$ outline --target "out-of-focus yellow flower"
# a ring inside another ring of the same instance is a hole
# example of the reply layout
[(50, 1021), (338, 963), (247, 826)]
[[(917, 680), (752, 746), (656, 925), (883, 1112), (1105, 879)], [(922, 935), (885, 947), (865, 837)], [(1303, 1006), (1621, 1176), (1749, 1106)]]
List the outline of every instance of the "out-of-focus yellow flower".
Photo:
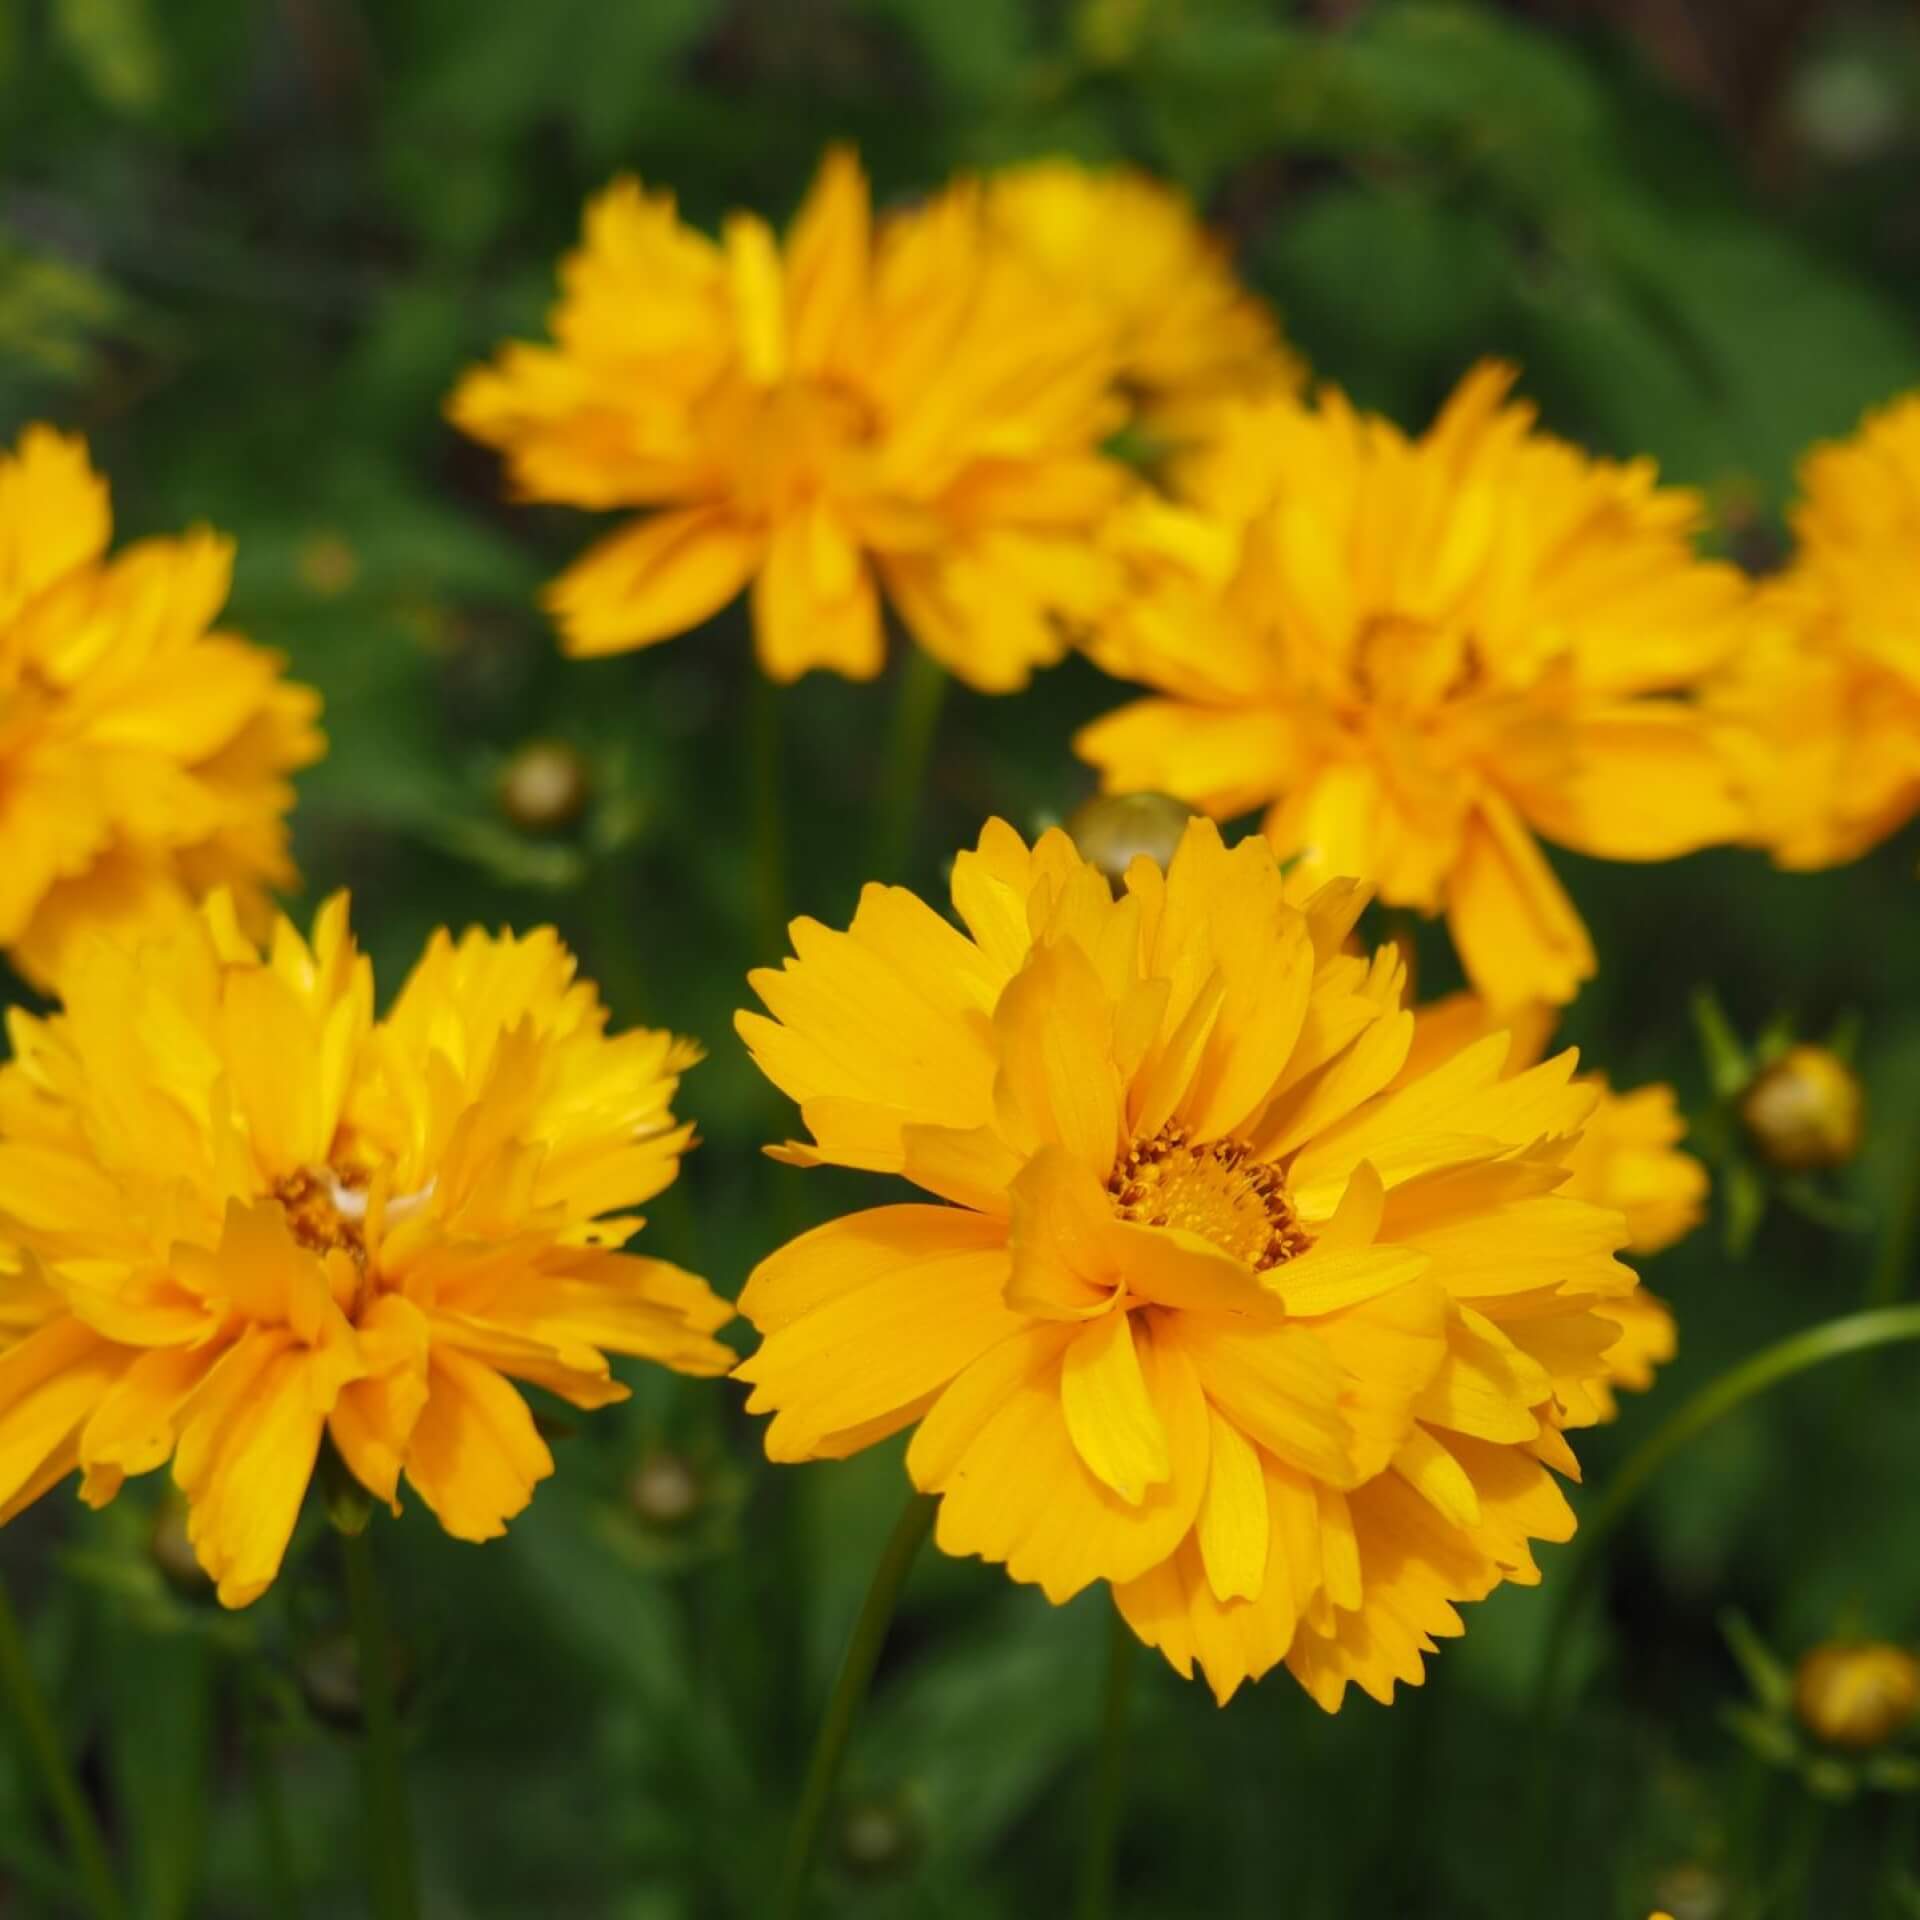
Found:
[(1801, 465), (1801, 498), (1792, 516), (1798, 547), (1788, 569), (1762, 589), (1751, 642), (1732, 659), (1716, 690), (1716, 705), (1743, 749), (1755, 837), (1785, 868), (1814, 869), (1852, 860), (1920, 813), (1920, 398), (1920, 392), (1868, 416), (1852, 439), (1816, 448)]
[[(1623, 1215), (1628, 1252), (1643, 1256), (1660, 1252), (1690, 1233), (1704, 1217), (1709, 1181), (1704, 1163), (1679, 1148), (1686, 1130), (1672, 1087), (1656, 1082), (1623, 1093), (1615, 1092), (1604, 1074), (1592, 1073), (1575, 1082), (1592, 1089), (1597, 1101), (1579, 1138), (1564, 1158), (1568, 1172), (1560, 1193)], [(1521, 1074), (1543, 1058), (1558, 1015), (1553, 1007), (1537, 1006), (1499, 1017), (1476, 994), (1459, 993), (1419, 1008), (1414, 1045), (1405, 1073), (1418, 1074), (1488, 1033), (1506, 1030), (1512, 1038), (1506, 1071)], [(1606, 1351), (1607, 1385), (1591, 1389), (1603, 1421), (1616, 1417), (1613, 1387), (1644, 1391), (1653, 1384), (1655, 1368), (1674, 1357), (1677, 1333), (1670, 1307), (1643, 1286), (1625, 1298), (1598, 1303), (1593, 1311), (1620, 1327), (1620, 1335)]]
[(1813, 1648), (1799, 1661), (1794, 1684), (1795, 1710), (1804, 1728), (1828, 1745), (1859, 1749), (1882, 1745), (1908, 1726), (1920, 1710), (1920, 1662), (1905, 1648), (1873, 1641), (1834, 1641)]
[(1291, 893), (1258, 836), (1227, 851), (1211, 821), (1194, 820), (1168, 867), (1136, 859), (1121, 898), (1058, 830), (1029, 847), (999, 821), (955, 861), (951, 893), (964, 933), (904, 890), (869, 886), (848, 932), (794, 922), (795, 960), (752, 979), (770, 1014), (737, 1021), (761, 1069), (797, 1102), (811, 1136), (775, 1157), (898, 1173), (944, 1204), (884, 1206), (818, 1227), (761, 1263), (740, 1302), (765, 1339), (743, 1367), (775, 1461), (843, 1456), (910, 1425), (913, 1482), (941, 1498), (936, 1539), (948, 1553), (981, 1555), (1060, 1602), (1103, 1580), (1134, 1630), (1185, 1674), (1198, 1664), (1221, 1700), (1281, 1660), (1329, 1711), (1353, 1683), (1380, 1700), (1419, 1680), (1435, 1639), (1462, 1631), (1454, 1603), (1539, 1577), (1528, 1542), (1567, 1539), (1575, 1523), (1547, 1468), (1577, 1471), (1562, 1428), (1593, 1423), (1616, 1328), (1599, 1311), (1633, 1295), (1619, 1215), (1556, 1192), (1596, 1095), (1571, 1082), (1571, 1055), (1508, 1078), (1506, 1034), (1489, 1035), (1401, 1081), (1414, 1030), (1397, 954), (1344, 951), (1366, 892), (1348, 881)]
[(1754, 1148), (1769, 1165), (1786, 1172), (1822, 1171), (1844, 1165), (1859, 1151), (1865, 1127), (1865, 1094), (1853, 1068), (1829, 1048), (1805, 1043), (1792, 1046), (1757, 1073), (1739, 1100), (1740, 1119)]
[(1651, 464), (1599, 462), (1533, 429), (1532, 409), (1507, 400), (1511, 370), (1488, 364), (1474, 371), (1419, 440), (1352, 408), (1338, 393), (1236, 406), (1214, 443), (1177, 464), (1181, 505), (1137, 498), (1117, 512), (1110, 538), (1133, 574), (1092, 646), (1100, 663), (1159, 692), (1084, 729), (1076, 745), (1113, 790), (1164, 789), (1224, 818), (1261, 806), (1276, 850), (1373, 883), (1387, 902), (1446, 914), (1473, 984), (1498, 1006), (1569, 999), (1596, 965), (1585, 928), (1544, 857), (1535, 835), (1598, 857), (1652, 861), (1739, 836), (1745, 825), (1723, 754), (1687, 692), (1739, 642), (1749, 592), (1740, 573), (1695, 555), (1696, 496), (1658, 487)]
[(1304, 377), (1304, 366), (1285, 344), (1270, 309), (1239, 281), (1223, 244), (1203, 226), (1185, 195), (1130, 168), (1089, 169), (1067, 159), (1049, 159), (1009, 169), (991, 179), (988, 204), (994, 225), (1068, 296), (1094, 299), (1112, 330), (1117, 374), (1141, 403), (1149, 427), (1174, 443), (1192, 438), (1217, 418), (1218, 403), (1233, 397), (1298, 389)]
[(751, 583), (760, 663), (782, 681), (818, 666), (866, 679), (884, 664), (883, 592), (920, 645), (975, 688), (1006, 692), (1066, 650), (1062, 620), (1087, 618), (1112, 590), (1111, 568), (1091, 536), (1127, 478), (1099, 449), (1120, 418), (1109, 328), (1096, 303), (1067, 295), (994, 233), (978, 182), (961, 182), (921, 206), (875, 223), (866, 180), (850, 151), (832, 150), (782, 245), (758, 217), (731, 215), (717, 244), (679, 221), (672, 198), (620, 180), (588, 207), (584, 246), (564, 263), (552, 346), (514, 345), (463, 379), (448, 406), (456, 426), (507, 453), (513, 482), (528, 499), (649, 510), (561, 575), (547, 595), (569, 651), (588, 656), (642, 647), (695, 627)]
[(145, 540), (109, 560), (110, 498), (81, 441), (35, 425), (0, 462), (0, 946), (31, 981), (46, 986), (78, 930), (99, 925), (133, 927), (184, 916), (211, 886), (231, 886), (249, 926), (265, 926), (268, 889), (291, 882), (284, 819), (293, 799), (287, 776), (322, 753), (316, 695), (283, 679), (280, 657), (212, 627), (231, 583), (232, 544), (203, 528), (174, 539)]
[(452, 1535), (474, 1541), (498, 1535), (553, 1464), (515, 1379), (591, 1409), (626, 1397), (605, 1355), (641, 1354), (688, 1373), (721, 1374), (733, 1356), (710, 1336), (731, 1314), (701, 1281), (668, 1264), (618, 1251), (641, 1222), (629, 1211), (670, 1185), (692, 1132), (669, 1112), (678, 1076), (698, 1051), (662, 1032), (605, 1035), (605, 1011), (554, 934), (436, 936), (385, 1019), (374, 1021), (372, 971), (351, 944), (344, 896), (320, 912), (311, 944), (281, 920), (264, 955), (239, 932), (227, 894), (150, 943), (85, 942), (63, 972), (64, 1012), (10, 1018), (14, 1060), (0, 1071), (0, 1238), (17, 1248), (18, 1269), (0, 1275), (5, 1316), (25, 1333), (0, 1356), (0, 1521), (78, 1469), (90, 1505), (171, 1457), (197, 1554), (229, 1607), (247, 1604), (276, 1576), (324, 1435), (372, 1494), (395, 1503), (401, 1473)]

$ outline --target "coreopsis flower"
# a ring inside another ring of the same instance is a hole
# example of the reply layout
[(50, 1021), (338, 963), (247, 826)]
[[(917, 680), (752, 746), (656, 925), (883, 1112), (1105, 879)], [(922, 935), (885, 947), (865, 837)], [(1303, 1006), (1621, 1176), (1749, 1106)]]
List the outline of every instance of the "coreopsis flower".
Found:
[(1071, 298), (1091, 297), (1112, 329), (1117, 374), (1140, 406), (1149, 427), (1177, 443), (1205, 430), (1223, 400), (1299, 387), (1305, 370), (1284, 342), (1270, 309), (1240, 282), (1224, 245), (1203, 226), (1185, 195), (1131, 168), (1090, 169), (1067, 159), (1048, 159), (1016, 166), (991, 177), (987, 200), (993, 224)]
[[(1565, 1157), (1566, 1177), (1560, 1193), (1618, 1212), (1625, 1220), (1627, 1251), (1650, 1257), (1681, 1240), (1703, 1220), (1709, 1183), (1705, 1165), (1679, 1147), (1687, 1129), (1672, 1086), (1658, 1082), (1617, 1093), (1603, 1073), (1579, 1077), (1596, 1097), (1580, 1137)], [(1523, 1072), (1544, 1058), (1556, 1019), (1556, 1010), (1542, 1005), (1498, 1016), (1476, 995), (1460, 992), (1420, 1009), (1406, 1073), (1416, 1074), (1489, 1033), (1505, 1029), (1511, 1036), (1507, 1073)], [(1676, 1327), (1669, 1305), (1642, 1286), (1629, 1295), (1597, 1303), (1593, 1311), (1621, 1330), (1605, 1353), (1608, 1381), (1589, 1390), (1603, 1421), (1618, 1412), (1610, 1388), (1644, 1391), (1653, 1384), (1654, 1370), (1676, 1351)]]
[(1786, 572), (1763, 585), (1751, 642), (1732, 661), (1716, 687), (1716, 704), (1743, 748), (1755, 837), (1785, 868), (1822, 868), (1854, 859), (1920, 813), (1920, 392), (1867, 416), (1854, 437), (1816, 448), (1801, 465), (1801, 497), (1791, 516), (1797, 546)]
[(1487, 364), (1470, 373), (1426, 434), (1414, 440), (1331, 392), (1238, 406), (1212, 442), (1177, 464), (1178, 502), (1135, 499), (1117, 513), (1109, 537), (1134, 577), (1092, 642), (1101, 664), (1157, 691), (1084, 729), (1076, 744), (1111, 790), (1163, 789), (1223, 819), (1259, 807), (1276, 850), (1370, 882), (1384, 901), (1446, 916), (1472, 982), (1499, 1006), (1569, 999), (1596, 965), (1587, 932), (1541, 849), (1539, 836), (1601, 858), (1654, 861), (1737, 836), (1746, 824), (1725, 754), (1688, 692), (1739, 643), (1748, 590), (1738, 570), (1697, 557), (1690, 538), (1702, 515), (1695, 495), (1657, 486), (1651, 464), (1600, 462), (1534, 429), (1532, 409), (1508, 400), (1511, 369)]
[(456, 426), (507, 453), (512, 480), (527, 499), (643, 511), (558, 578), (547, 595), (569, 652), (594, 656), (648, 645), (692, 629), (750, 585), (759, 660), (780, 681), (818, 666), (868, 679), (884, 664), (883, 597), (921, 646), (975, 688), (1010, 691), (1065, 652), (1064, 619), (1087, 619), (1113, 586), (1091, 534), (1126, 482), (1100, 445), (1120, 419), (1108, 331), (1097, 306), (1066, 294), (993, 234), (978, 183), (961, 182), (921, 206), (875, 221), (858, 161), (833, 149), (782, 245), (759, 217), (731, 215), (717, 243), (680, 222), (672, 198), (621, 179), (588, 206), (583, 247), (565, 262), (551, 345), (516, 344), (460, 382), (448, 409)]
[(0, 461), (0, 944), (30, 981), (47, 985), (78, 930), (104, 924), (131, 927), (183, 916), (211, 886), (230, 886), (249, 925), (265, 925), (269, 889), (291, 881), (284, 819), (293, 799), (287, 776), (322, 753), (317, 696), (283, 678), (281, 658), (213, 626), (230, 588), (232, 544), (207, 530), (140, 542), (109, 559), (110, 500), (81, 440), (33, 425)]
[(516, 1380), (592, 1409), (625, 1397), (606, 1356), (641, 1355), (690, 1373), (724, 1373), (733, 1356), (710, 1336), (731, 1312), (693, 1275), (620, 1249), (641, 1221), (630, 1211), (670, 1185), (692, 1134), (669, 1107), (694, 1048), (661, 1032), (607, 1035), (605, 1011), (555, 934), (436, 936), (385, 1018), (374, 1019), (372, 972), (351, 943), (344, 895), (322, 909), (309, 944), (283, 919), (263, 952), (239, 932), (228, 894), (144, 944), (99, 938), (78, 947), (62, 973), (63, 1011), (10, 1020), (14, 1059), (0, 1071), (0, 1242), (16, 1248), (14, 1270), (0, 1270), (0, 1315), (21, 1333), (0, 1355), (0, 1519), (78, 1470), (83, 1500), (96, 1505), (171, 1457), (195, 1551), (229, 1607), (258, 1597), (279, 1569), (324, 1437), (372, 1495), (396, 1505), (402, 1475), (451, 1535), (473, 1541), (498, 1535), (554, 1464)]
[(740, 1300), (764, 1341), (741, 1367), (775, 1461), (844, 1456), (909, 1426), (912, 1482), (940, 1500), (935, 1540), (952, 1555), (981, 1555), (1059, 1603), (1103, 1580), (1132, 1628), (1186, 1674), (1199, 1665), (1221, 1700), (1282, 1660), (1328, 1710), (1355, 1684), (1384, 1701), (1461, 1622), (1455, 1603), (1539, 1577), (1529, 1542), (1568, 1538), (1574, 1520), (1548, 1469), (1575, 1470), (1563, 1429), (1592, 1423), (1617, 1328), (1599, 1310), (1633, 1295), (1620, 1215), (1558, 1192), (1596, 1095), (1573, 1082), (1571, 1054), (1507, 1077), (1508, 1036), (1494, 1033), (1403, 1080), (1414, 1032), (1397, 951), (1351, 956), (1343, 948), (1366, 892), (1344, 881), (1291, 901), (1271, 848), (1256, 836), (1228, 851), (1212, 821), (1193, 821), (1167, 869), (1135, 860), (1120, 897), (1058, 830), (1030, 847), (998, 821), (953, 866), (955, 926), (905, 890), (870, 885), (847, 932), (797, 920), (794, 960), (751, 978), (768, 1011), (737, 1019), (757, 1063), (797, 1103), (812, 1138), (775, 1149), (777, 1159), (901, 1174), (928, 1198), (836, 1218), (762, 1262)]

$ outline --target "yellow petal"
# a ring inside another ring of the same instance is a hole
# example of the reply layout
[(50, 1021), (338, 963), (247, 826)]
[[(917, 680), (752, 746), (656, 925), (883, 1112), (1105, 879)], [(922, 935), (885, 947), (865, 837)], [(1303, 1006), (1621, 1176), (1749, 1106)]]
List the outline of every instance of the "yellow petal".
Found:
[(602, 541), (547, 587), (544, 603), (558, 621), (566, 650), (577, 657), (591, 657), (647, 646), (683, 633), (718, 612), (744, 588), (762, 559), (764, 536), (719, 509), (697, 508), (648, 515)]
[(1265, 1478), (1257, 1450), (1216, 1410), (1210, 1410), (1211, 1434), (1208, 1483), (1196, 1521), (1196, 1538), (1210, 1589), (1218, 1600), (1258, 1599), (1266, 1582), (1270, 1540), (1270, 1521)]
[(1061, 1401), (1068, 1431), (1084, 1464), (1123, 1500), (1138, 1506), (1147, 1488), (1164, 1482), (1170, 1474), (1166, 1436), (1149, 1397), (1130, 1328), (1131, 1315), (1119, 1311), (1095, 1318), (1068, 1346), (1062, 1360)]
[(553, 1459), (521, 1395), (494, 1369), (455, 1350), (436, 1346), (431, 1359), (428, 1400), (414, 1427), (407, 1451), (406, 1478), (452, 1536), (480, 1542), (504, 1535), (507, 1521), (529, 1504), (535, 1485), (553, 1472)]

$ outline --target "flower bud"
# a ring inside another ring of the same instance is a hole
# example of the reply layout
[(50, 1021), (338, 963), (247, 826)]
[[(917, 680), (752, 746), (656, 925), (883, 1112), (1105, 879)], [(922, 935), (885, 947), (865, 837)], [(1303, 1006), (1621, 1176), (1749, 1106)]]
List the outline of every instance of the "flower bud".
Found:
[(500, 778), (499, 797), (502, 810), (514, 825), (526, 831), (540, 833), (555, 832), (572, 824), (584, 812), (590, 793), (590, 777), (582, 756), (563, 740), (533, 740), (520, 747), (509, 760)]
[[(296, 1677), (304, 1703), (315, 1719), (338, 1732), (357, 1733), (365, 1728), (359, 1645), (353, 1634), (343, 1630), (318, 1634), (301, 1648), (296, 1658)], [(403, 1711), (413, 1692), (413, 1665), (404, 1646), (393, 1646), (391, 1654), (395, 1707)]]
[(1805, 1172), (1835, 1168), (1849, 1161), (1859, 1149), (1864, 1123), (1864, 1094), (1857, 1076), (1843, 1060), (1826, 1048), (1804, 1044), (1791, 1047), (1753, 1079), (1740, 1100), (1740, 1116), (1756, 1152), (1771, 1166), (1785, 1172)]
[(853, 1879), (869, 1882), (898, 1878), (908, 1870), (918, 1856), (921, 1838), (917, 1822), (906, 1805), (894, 1798), (868, 1797), (849, 1802), (842, 1812), (836, 1836), (836, 1850), (841, 1867)]
[(1103, 873), (1116, 894), (1122, 891), (1126, 871), (1136, 857), (1144, 855), (1166, 869), (1195, 810), (1165, 794), (1142, 792), (1095, 796), (1080, 806), (1065, 825), (1084, 859)]
[(1661, 1904), (1660, 1911), (1670, 1920), (1721, 1920), (1729, 1908), (1729, 1888), (1721, 1877), (1705, 1866), (1689, 1862), (1671, 1867), (1661, 1875), (1655, 1885), (1654, 1896)]
[(659, 1449), (642, 1458), (628, 1481), (628, 1498), (635, 1516), (646, 1525), (669, 1530), (684, 1525), (702, 1504), (703, 1490), (695, 1469), (682, 1455)]
[(187, 1532), (188, 1515), (185, 1500), (169, 1489), (155, 1511), (149, 1539), (149, 1557), (169, 1586), (185, 1598), (207, 1598), (213, 1593), (213, 1583), (202, 1566)]
[(1920, 1707), (1920, 1662), (1907, 1650), (1887, 1643), (1834, 1641), (1816, 1647), (1802, 1658), (1794, 1680), (1795, 1710), (1803, 1726), (1818, 1739), (1833, 1746), (1864, 1750), (1887, 1742), (1908, 1725)]

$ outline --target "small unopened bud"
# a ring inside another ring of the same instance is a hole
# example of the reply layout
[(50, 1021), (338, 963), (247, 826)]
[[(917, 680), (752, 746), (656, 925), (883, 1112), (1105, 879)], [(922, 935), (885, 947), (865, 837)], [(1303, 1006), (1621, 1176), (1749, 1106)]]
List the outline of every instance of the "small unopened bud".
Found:
[(188, 1510), (184, 1499), (169, 1490), (155, 1513), (149, 1540), (150, 1558), (168, 1584), (185, 1598), (200, 1598), (212, 1594), (214, 1584), (200, 1563), (187, 1531)]
[(353, 548), (343, 535), (330, 529), (311, 533), (299, 546), (296, 562), (301, 583), (316, 597), (330, 599), (339, 597), (352, 589), (360, 576), (360, 562)]
[(1906, 1727), (1920, 1708), (1920, 1661), (1904, 1649), (1885, 1642), (1833, 1642), (1816, 1647), (1803, 1657), (1795, 1674), (1794, 1707), (1803, 1726), (1824, 1744), (1863, 1750), (1882, 1745)]
[(1864, 1096), (1858, 1077), (1850, 1066), (1827, 1048), (1804, 1044), (1791, 1047), (1753, 1079), (1740, 1101), (1740, 1116), (1759, 1157), (1780, 1171), (1807, 1172), (1838, 1167), (1851, 1159), (1860, 1146), (1864, 1122)]
[(918, 1854), (921, 1840), (918, 1824), (908, 1808), (896, 1799), (875, 1797), (852, 1800), (843, 1810), (838, 1827), (836, 1849), (842, 1869), (852, 1878), (869, 1882), (898, 1878), (912, 1865)]
[(520, 747), (508, 762), (500, 778), (499, 796), (502, 809), (513, 824), (526, 831), (541, 833), (554, 832), (571, 825), (584, 812), (590, 793), (590, 777), (584, 760), (574, 748), (561, 740), (534, 740)]
[[(317, 1720), (339, 1732), (356, 1733), (364, 1729), (364, 1702), (358, 1641), (349, 1631), (326, 1632), (308, 1641), (296, 1655), (296, 1676), (305, 1705)], [(395, 1707), (403, 1710), (413, 1690), (413, 1667), (405, 1647), (394, 1646), (391, 1653)]]
[(1722, 1920), (1728, 1909), (1728, 1886), (1721, 1877), (1705, 1866), (1689, 1862), (1670, 1868), (1660, 1876), (1653, 1892), (1668, 1920)]
[(1145, 855), (1164, 870), (1170, 862), (1195, 811), (1181, 801), (1163, 794), (1145, 792), (1097, 796), (1084, 803), (1065, 824), (1083, 858), (1105, 876), (1116, 893), (1121, 891), (1126, 873), (1135, 858)]
[(650, 1453), (635, 1467), (628, 1484), (628, 1496), (633, 1512), (645, 1525), (665, 1529), (680, 1527), (695, 1514), (702, 1502), (703, 1492), (699, 1477), (690, 1463), (678, 1454), (662, 1450)]

